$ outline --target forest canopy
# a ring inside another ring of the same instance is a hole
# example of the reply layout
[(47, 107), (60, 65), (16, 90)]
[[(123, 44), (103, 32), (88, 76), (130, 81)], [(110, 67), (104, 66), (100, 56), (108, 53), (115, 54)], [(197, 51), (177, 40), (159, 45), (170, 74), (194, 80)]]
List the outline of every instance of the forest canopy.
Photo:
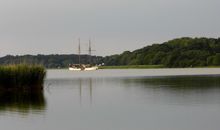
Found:
[[(103, 63), (108, 66), (131, 65), (161, 65), (172, 68), (175, 67), (193, 67), (216, 66), (220, 66), (220, 38), (217, 39), (213, 38), (196, 38), (185, 37), (181, 38), (175, 39), (159, 44), (153, 44), (134, 51), (126, 51), (121, 54), (118, 54), (104, 57), (98, 56), (92, 56), (92, 64), (101, 64)], [(78, 59), (78, 55), (70, 54), (72, 55), (61, 55), (55, 54), (57, 55), (38, 55), (32, 56), (34, 55), (14, 56), (8, 55), (4, 57), (0, 58), (0, 65), (15, 64), (23, 63), (34, 64), (40, 64), (48, 68), (66, 68), (70, 64), (74, 63), (75, 64), (79, 63)], [(90, 57), (87, 55), (81, 55), (81, 63), (88, 63)]]
[(220, 64), (220, 38), (216, 39), (212, 38), (195, 38), (183, 37), (185, 38), (180, 38), (168, 41), (161, 44), (153, 44), (149, 46), (136, 50), (132, 52), (128, 51), (126, 51), (119, 55), (114, 55), (105, 57), (103, 62), (107, 65), (163, 65), (166, 67), (192, 67), (213, 66), (219, 66)]

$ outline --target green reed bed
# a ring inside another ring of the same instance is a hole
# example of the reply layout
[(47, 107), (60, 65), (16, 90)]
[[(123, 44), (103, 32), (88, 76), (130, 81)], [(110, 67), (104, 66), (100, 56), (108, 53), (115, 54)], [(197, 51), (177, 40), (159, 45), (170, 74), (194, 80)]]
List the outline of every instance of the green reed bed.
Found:
[(42, 89), (43, 83), (44, 83), (44, 79), (46, 74), (46, 70), (42, 66), (38, 65), (9, 65), (5, 66), (0, 66), (0, 89), (29, 89)]

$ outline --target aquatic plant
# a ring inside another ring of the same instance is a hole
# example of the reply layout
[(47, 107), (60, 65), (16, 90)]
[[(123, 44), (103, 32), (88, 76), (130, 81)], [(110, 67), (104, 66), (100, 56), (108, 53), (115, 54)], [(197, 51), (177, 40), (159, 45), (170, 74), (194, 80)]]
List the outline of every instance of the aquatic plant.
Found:
[(37, 65), (31, 65), (21, 64), (19, 65), (12, 65), (0, 66), (0, 89), (8, 89), (6, 90), (15, 89), (30, 89), (28, 90), (35, 89), (42, 89), (43, 84), (46, 73), (46, 71), (43, 66)]

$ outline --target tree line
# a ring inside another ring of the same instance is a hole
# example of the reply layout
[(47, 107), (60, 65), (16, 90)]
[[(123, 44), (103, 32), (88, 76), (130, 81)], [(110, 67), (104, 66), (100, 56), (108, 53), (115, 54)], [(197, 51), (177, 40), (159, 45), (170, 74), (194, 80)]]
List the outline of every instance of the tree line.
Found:
[(175, 39), (162, 43), (163, 44), (153, 44), (149, 46), (136, 50), (132, 52), (128, 51), (123, 52), (122, 54), (116, 55), (108, 56), (104, 58), (104, 63), (107, 65), (163, 65), (166, 67), (193, 67), (214, 66), (219, 66), (220, 64), (220, 38), (217, 39), (213, 38), (194, 38), (185, 37), (181, 38)]
[[(104, 57), (98, 56), (92, 56), (90, 61), (90, 56), (86, 55), (81, 55), (81, 63), (86, 64), (86, 63), (99, 64), (103, 63), (108, 66), (131, 65), (162, 65), (166, 67), (192, 67), (215, 66), (220, 66), (220, 38), (196, 38), (184, 37), (182, 38), (175, 39), (159, 44), (154, 44), (132, 51), (126, 51), (121, 54), (118, 54)], [(66, 68), (70, 64), (78, 64), (79, 60), (78, 55), (71, 54), (69, 55), (60, 55), (56, 54), (56, 55), (35, 55), (14, 56), (8, 55), (4, 57), (0, 58), (0, 63), (1, 65), (25, 63), (30, 64), (40, 64), (48, 68)]]
[[(4, 57), (0, 58), (0, 65), (18, 64), (38, 64), (42, 65), (47, 68), (66, 68), (70, 65), (68, 64), (79, 64), (79, 59), (78, 55), (70, 54), (60, 55), (56, 54), (54, 55), (30, 55), (16, 56), (8, 55)], [(81, 55), (80, 58), (80, 63), (85, 64), (87, 64), (91, 62), (91, 64), (100, 64), (102, 57), (98, 56), (92, 56), (91, 59), (89, 55)]]

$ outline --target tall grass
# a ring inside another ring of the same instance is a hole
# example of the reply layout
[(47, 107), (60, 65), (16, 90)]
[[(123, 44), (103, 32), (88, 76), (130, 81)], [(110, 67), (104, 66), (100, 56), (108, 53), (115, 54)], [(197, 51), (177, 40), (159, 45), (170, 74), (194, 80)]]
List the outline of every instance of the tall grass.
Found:
[(46, 75), (46, 71), (43, 66), (37, 65), (29, 65), (22, 64), (18, 65), (14, 65), (0, 66), (0, 89), (41, 89), (43, 85), (45, 76)]

